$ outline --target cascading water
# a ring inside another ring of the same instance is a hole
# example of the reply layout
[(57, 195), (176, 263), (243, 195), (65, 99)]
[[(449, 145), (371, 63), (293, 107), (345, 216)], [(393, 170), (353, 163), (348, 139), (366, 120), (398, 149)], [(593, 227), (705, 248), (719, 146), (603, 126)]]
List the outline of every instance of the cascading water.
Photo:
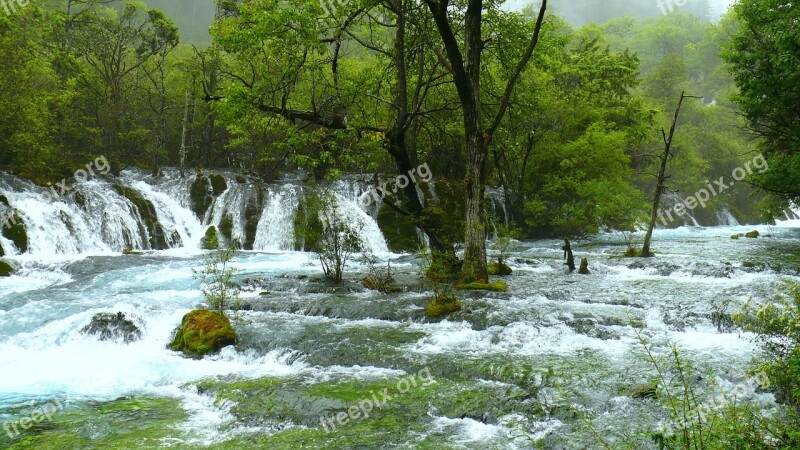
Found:
[[(304, 189), (295, 181), (267, 185), (237, 182), (235, 176), (222, 174), (226, 184), (224, 191), (212, 196), (209, 207), (199, 217), (193, 210), (192, 188), (199, 175), (181, 176), (176, 169), (166, 169), (155, 179), (143, 171), (125, 170), (119, 178), (97, 178), (77, 183), (63, 196), (52, 197), (47, 189), (10, 175), (0, 173), (0, 192), (19, 213), (29, 240), (28, 253), (33, 255), (117, 253), (126, 248), (140, 249), (179, 248), (198, 249), (207, 226), (213, 225), (219, 229), (229, 220), (230, 240), (258, 251), (285, 251), (294, 249), (294, 216)], [(364, 207), (360, 200), (367, 190), (359, 180), (337, 182), (333, 188), (339, 212), (348, 224), (359, 224), (362, 245), (376, 254), (388, 252), (387, 244), (375, 219), (378, 206)], [(0, 236), (0, 244), (8, 255), (20, 252), (9, 239)], [(0, 209), (10, 209), (0, 203)]]

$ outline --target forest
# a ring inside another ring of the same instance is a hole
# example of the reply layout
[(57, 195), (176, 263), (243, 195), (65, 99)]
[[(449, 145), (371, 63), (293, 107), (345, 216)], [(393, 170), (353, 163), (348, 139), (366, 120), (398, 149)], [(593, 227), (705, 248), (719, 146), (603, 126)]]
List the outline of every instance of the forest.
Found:
[[(196, 360), (205, 358), (180, 340), (201, 297), (226, 324), (225, 344), (240, 343), (212, 358), (284, 367), (289, 377), (258, 370), (257, 380), (225, 378), (226, 370), (186, 365), (179, 378), (185, 407), (188, 382), (194, 395), (216, 395), (214, 411), (245, 428), (290, 423), (289, 433), (274, 428), (259, 445), (345, 447), (409, 444), (415, 432), (421, 448), (506, 448), (496, 433), (517, 433), (508, 448), (794, 448), (800, 441), (800, 6), (787, 0), (738, 0), (732, 6), (707, 0), (538, 0), (518, 9), (501, 0), (33, 0), (0, 2), (0, 277), (14, 273), (24, 281), (0, 283), (0, 311), (23, 314), (4, 324), (0, 313), (0, 353), (17, 354), (21, 332), (47, 333), (48, 319), (72, 327), (85, 317), (126, 344), (168, 324), (125, 316), (152, 316), (150, 308), (171, 292), (197, 291), (168, 306), (165, 316), (183, 321), (167, 346)], [(362, 382), (337, 372), (342, 366), (406, 371), (408, 384), (439, 378), (368, 421), (323, 419), (386, 381)], [(87, 281), (88, 296), (110, 304), (43, 320), (33, 330), (24, 311), (62, 286)], [(600, 395), (576, 379), (634, 369), (603, 351), (643, 355), (651, 376), (636, 386), (603, 386)], [(698, 388), (704, 370), (739, 377), (717, 383), (749, 384), (750, 403), (724, 402), (703, 418), (713, 387)], [(662, 403), (679, 432), (652, 431), (653, 406), (631, 405), (642, 421), (627, 422), (615, 396)], [(176, 408), (169, 396), (107, 388), (157, 415)], [(180, 445), (234, 448), (247, 441), (225, 424), (215, 437), (192, 435)], [(0, 419), (18, 416), (17, 390), (31, 388), (23, 380), (0, 384)], [(564, 359), (528, 350), (531, 341), (552, 339), (564, 347), (581, 347)], [(114, 402), (95, 407), (92, 393), (68, 419), (86, 426)], [(78, 443), (58, 430), (0, 444)], [(365, 288), (392, 305), (380, 310), (377, 303), (357, 309), (348, 297)], [(434, 425), (407, 412), (418, 410), (428, 397), (436, 398)], [(284, 314), (330, 321), (292, 331)], [(567, 399), (528, 402), (532, 371), (538, 373), (535, 391)], [(148, 440), (108, 432), (104, 444), (137, 445)], [(169, 440), (168, 427), (148, 415), (146, 423), (158, 429), (155, 448)], [(263, 313), (284, 335), (277, 341), (256, 324)], [(308, 366), (333, 370), (330, 379), (308, 381)], [(359, 327), (345, 336), (365, 358), (333, 338), (342, 328)], [(582, 274), (600, 278), (597, 282), (571, 279), (577, 252)], [(467, 358), (447, 346), (485, 345)], [(458, 437), (480, 430), (493, 436), (465, 444)], [(139, 288), (150, 296), (146, 307), (126, 297)], [(275, 408), (266, 419), (259, 412), (264, 391)], [(128, 265), (110, 257), (141, 256), (145, 266)], [(368, 320), (392, 324), (384, 336)], [(178, 281), (158, 278), (159, 271), (175, 272)], [(552, 394), (567, 383), (579, 393)], [(481, 382), (506, 383), (502, 394)], [(502, 405), (487, 405), (492, 397), (508, 394)], [(186, 416), (166, 416), (164, 422), (185, 423)], [(394, 421), (404, 417), (413, 424), (410, 432)], [(494, 304), (501, 295), (522, 305)], [(67, 187), (65, 180), (100, 175)], [(697, 345), (684, 353), (673, 341)], [(556, 437), (555, 429), (568, 428), (568, 438)], [(420, 265), (421, 280), (408, 267)], [(555, 380), (554, 369), (571, 375)]]

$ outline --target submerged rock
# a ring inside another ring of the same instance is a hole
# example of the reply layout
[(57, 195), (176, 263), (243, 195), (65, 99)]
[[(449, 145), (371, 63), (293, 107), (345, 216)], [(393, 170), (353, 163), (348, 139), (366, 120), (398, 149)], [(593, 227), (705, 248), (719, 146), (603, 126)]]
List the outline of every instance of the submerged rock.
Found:
[(90, 323), (81, 330), (82, 333), (98, 337), (102, 341), (121, 341), (127, 344), (138, 340), (142, 337), (142, 333), (138, 326), (121, 311), (116, 313), (98, 313), (93, 316)]
[(14, 271), (14, 267), (7, 263), (3, 261), (0, 261), (0, 277), (7, 277), (11, 275)]
[(752, 230), (754, 231), (747, 232), (744, 236), (747, 238), (757, 238), (761, 235), (760, 234), (757, 230)]
[(650, 398), (654, 399), (657, 398), (657, 383), (645, 383), (631, 386), (627, 389), (626, 394), (632, 398), (637, 399), (641, 399)]
[(441, 295), (433, 298), (427, 306), (426, 305), (425, 312), (426, 316), (434, 318), (439, 317), (454, 312), (460, 311), (462, 308), (461, 302), (455, 297), (451, 295)]
[(181, 326), (176, 330), (174, 338), (169, 348), (175, 351), (181, 351), (186, 355), (195, 358), (201, 358), (207, 354), (216, 352), (225, 347), (236, 343), (237, 336), (229, 320), (224, 314), (206, 309), (190, 311), (183, 317)]
[(493, 275), (504, 276), (511, 275), (513, 271), (509, 266), (503, 263), (491, 263), (488, 267), (488, 271), (489, 275)]
[(26, 253), (29, 247), (28, 236), (23, 218), (18, 214), (14, 213), (2, 224), (2, 229), (0, 229), (2, 236), (11, 241), (16, 246), (20, 253)]
[(459, 289), (468, 290), (485, 290), (497, 292), (505, 292), (509, 289), (505, 282), (498, 280), (489, 283), (475, 282), (464, 284), (459, 283), (456, 287)]
[(731, 239), (736, 240), (738, 240), (741, 236), (741, 234), (733, 234), (732, 236), (731, 234)]

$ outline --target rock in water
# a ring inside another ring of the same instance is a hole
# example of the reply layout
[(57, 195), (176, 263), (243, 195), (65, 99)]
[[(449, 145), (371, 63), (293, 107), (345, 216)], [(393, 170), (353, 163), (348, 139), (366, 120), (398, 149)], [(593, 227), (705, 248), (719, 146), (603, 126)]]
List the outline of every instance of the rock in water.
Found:
[(203, 249), (210, 250), (215, 250), (219, 248), (219, 237), (216, 228), (212, 224), (207, 230), (203, 239), (202, 244)]
[(745, 235), (746, 238), (757, 238), (761, 235), (760, 234), (757, 230), (752, 230), (754, 231), (747, 232)]
[(174, 339), (170, 347), (173, 350), (182, 352), (186, 355), (195, 358), (200, 358), (209, 353), (216, 352), (226, 346), (235, 344), (237, 337), (231, 325), (230, 321), (224, 314), (206, 309), (190, 311), (183, 317), (181, 326), (176, 330)]
[(590, 274), (590, 272), (588, 266), (588, 259), (586, 258), (582, 258), (579, 270), (579, 274), (583, 274), (586, 275)]
[(7, 263), (3, 261), (0, 261), (0, 277), (9, 277), (14, 271), (14, 267)]
[(81, 330), (82, 333), (98, 337), (101, 341), (121, 341), (127, 344), (135, 341), (141, 338), (142, 333), (135, 323), (131, 320), (121, 311), (116, 313), (99, 313), (94, 315), (90, 323)]

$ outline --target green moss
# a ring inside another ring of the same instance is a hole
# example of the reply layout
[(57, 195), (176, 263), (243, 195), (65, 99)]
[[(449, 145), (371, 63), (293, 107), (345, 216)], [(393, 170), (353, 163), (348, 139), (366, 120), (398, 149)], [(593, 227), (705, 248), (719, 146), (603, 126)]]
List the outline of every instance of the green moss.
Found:
[(52, 415), (53, 421), (44, 420), (17, 435), (8, 436), (5, 432), (0, 433), (0, 448), (20, 450), (26, 449), (49, 450), (97, 448), (110, 449), (155, 449), (164, 447), (164, 439), (175, 438), (181, 424), (187, 420), (188, 416), (178, 400), (157, 398), (123, 398), (109, 402), (91, 402), (79, 404), (65, 404), (65, 409)]
[(11, 275), (14, 271), (14, 267), (7, 263), (3, 261), (0, 261), (0, 277), (7, 277)]
[(203, 249), (210, 250), (215, 250), (219, 248), (219, 236), (217, 232), (216, 227), (210, 226), (207, 230), (203, 239), (202, 244)]
[(211, 205), (213, 201), (213, 197), (211, 195), (211, 183), (209, 179), (201, 173), (198, 173), (190, 189), (191, 206), (198, 218), (203, 219), (208, 209)]
[(168, 247), (165, 235), (165, 231), (159, 221), (155, 207), (149, 200), (143, 198), (134, 190), (130, 188), (116, 184), (111, 186), (115, 191), (129, 200), (137, 209), (146, 229), (149, 238), (150, 248), (157, 250), (167, 249)]
[(475, 282), (463, 284), (459, 283), (456, 287), (459, 289), (468, 290), (485, 290), (499, 292), (504, 292), (508, 290), (508, 287), (506, 283), (500, 280), (489, 283)]
[(657, 398), (657, 383), (653, 382), (651, 383), (647, 383), (634, 385), (628, 388), (624, 393), (634, 399)]
[(741, 237), (741, 234), (733, 234), (732, 236), (731, 234), (731, 239), (737, 240), (738, 239)]
[(317, 193), (311, 191), (305, 196), (299, 199), (298, 207), (295, 213), (294, 219), (295, 241), (295, 250), (300, 251), (319, 252), (319, 240), (323, 233), (323, 227), (322, 223), (319, 219), (319, 215), (322, 205), (322, 201)]
[(761, 235), (760, 234), (757, 230), (753, 230), (753, 231), (748, 232), (743, 235), (747, 238), (757, 238)]
[(220, 222), (219, 227), (219, 231), (224, 238), (231, 242), (232, 237), (233, 225), (233, 219), (232, 214), (228, 211), (223, 217)]
[(218, 196), (228, 189), (226, 179), (222, 175), (216, 174), (212, 174), (207, 177), (209, 178), (212, 190), (214, 196)]
[(2, 235), (14, 243), (20, 253), (27, 253), (29, 243), (25, 225), (23, 218), (17, 214), (13, 214), (10, 219), (6, 221), (2, 228)]
[(378, 225), (383, 233), (389, 248), (392, 252), (415, 252), (419, 251), (421, 247), (421, 243), (418, 237), (416, 226), (410, 218), (397, 212), (386, 204), (382, 204), (378, 212), (377, 221)]
[(462, 309), (462, 304), (460, 300), (451, 295), (443, 295), (432, 298), (425, 310), (426, 316), (434, 318), (440, 317), (444, 315), (459, 311)]
[(579, 272), (579, 274), (588, 275), (590, 274), (590, 271), (588, 267), (588, 259), (586, 258), (582, 258), (580, 265)]
[(489, 275), (506, 276), (512, 274), (512, 269), (507, 265), (503, 263), (502, 264), (498, 263), (491, 263), (488, 267), (488, 271)]
[(201, 308), (186, 314), (183, 318), (181, 326), (177, 329), (170, 349), (177, 351), (181, 351), (188, 356), (201, 359), (206, 354), (218, 351), (225, 346), (235, 344), (237, 337), (228, 318), (222, 314)]
[[(393, 379), (369, 380), (350, 380), (342, 382), (309, 382), (271, 378), (230, 382), (206, 381), (198, 385), (198, 391), (215, 396), (218, 403), (232, 404), (231, 411), (238, 426), (245, 426), (288, 421), (301, 426), (288, 428), (270, 435), (243, 435), (211, 447), (223, 449), (264, 448), (292, 449), (299, 448), (384, 448), (388, 446), (430, 449), (463, 448), (463, 445), (449, 444), (457, 431), (438, 431), (431, 433), (433, 418), (428, 412), (435, 410), (437, 416), (456, 418), (471, 418), (486, 423), (496, 423), (499, 417), (515, 412), (532, 417), (543, 416), (542, 408), (535, 401), (520, 405), (518, 398), (530, 396), (529, 392), (515, 386), (467, 381), (452, 381), (423, 370)], [(357, 406), (374, 398), (378, 399), (379, 406), (372, 407), (368, 415), (348, 415), (348, 410), (361, 411)], [(335, 418), (339, 414), (344, 414), (347, 423), (338, 423)], [(383, 393), (387, 393), (392, 397), (382, 404)]]

